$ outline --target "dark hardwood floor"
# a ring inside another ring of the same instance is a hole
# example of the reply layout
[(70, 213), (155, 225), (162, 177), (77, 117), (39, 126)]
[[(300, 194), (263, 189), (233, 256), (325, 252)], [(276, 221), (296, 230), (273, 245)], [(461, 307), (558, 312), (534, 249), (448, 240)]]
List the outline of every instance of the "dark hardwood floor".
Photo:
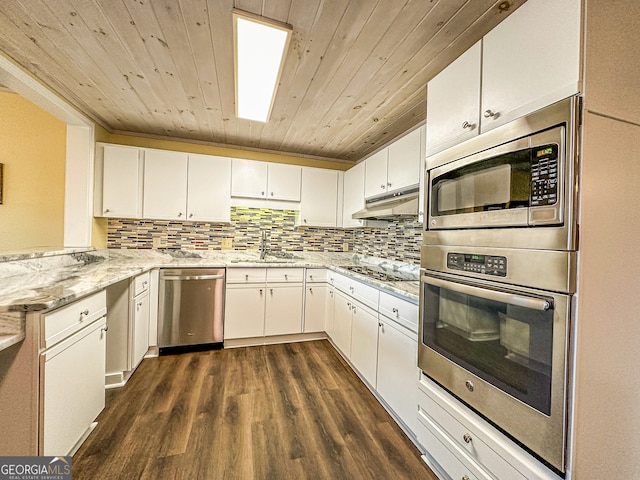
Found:
[(436, 480), (435, 476), (421, 461), (419, 452), (369, 391), (326, 340), (183, 354), (144, 360), (125, 387), (108, 391), (106, 408), (98, 418), (98, 425), (73, 458), (73, 480), (90, 479), (423, 479)]

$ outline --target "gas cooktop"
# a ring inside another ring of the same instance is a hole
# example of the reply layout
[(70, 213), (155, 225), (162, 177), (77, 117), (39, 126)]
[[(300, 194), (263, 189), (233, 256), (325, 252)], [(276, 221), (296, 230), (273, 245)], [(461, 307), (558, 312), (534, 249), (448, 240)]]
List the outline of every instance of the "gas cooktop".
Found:
[(381, 267), (373, 265), (354, 265), (348, 266), (341, 267), (346, 270), (357, 273), (379, 280), (387, 282), (406, 281), (413, 281), (418, 280), (417, 276), (405, 272), (395, 271), (388, 271)]

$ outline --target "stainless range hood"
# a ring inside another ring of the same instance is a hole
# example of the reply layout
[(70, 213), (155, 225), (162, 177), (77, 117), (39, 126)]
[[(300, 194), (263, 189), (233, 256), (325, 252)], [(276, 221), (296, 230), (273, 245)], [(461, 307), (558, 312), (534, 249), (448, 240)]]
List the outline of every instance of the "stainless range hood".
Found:
[(413, 187), (408, 189), (371, 199), (366, 201), (364, 209), (357, 212), (352, 215), (352, 219), (358, 219), (381, 220), (392, 221), (400, 218), (413, 217), (417, 217), (419, 208), (419, 187)]

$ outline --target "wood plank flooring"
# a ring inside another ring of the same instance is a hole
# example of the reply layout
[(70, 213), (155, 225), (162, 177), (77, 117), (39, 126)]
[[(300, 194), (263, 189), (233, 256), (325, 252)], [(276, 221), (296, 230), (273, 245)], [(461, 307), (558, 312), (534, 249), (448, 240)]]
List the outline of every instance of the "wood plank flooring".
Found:
[(98, 425), (73, 458), (73, 479), (279, 479), (437, 479), (421, 460), (419, 452), (369, 391), (327, 341), (319, 341), (210, 351), (145, 359), (124, 388), (107, 392), (107, 406), (98, 419)]

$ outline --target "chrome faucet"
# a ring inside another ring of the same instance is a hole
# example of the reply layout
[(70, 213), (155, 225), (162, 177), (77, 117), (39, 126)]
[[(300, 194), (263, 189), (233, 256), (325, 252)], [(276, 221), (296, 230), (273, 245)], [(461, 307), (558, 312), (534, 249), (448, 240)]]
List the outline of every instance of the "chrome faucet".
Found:
[(269, 242), (268, 244), (267, 232), (263, 230), (261, 236), (261, 242), (259, 247), (260, 255), (260, 259), (263, 261), (268, 252)]

